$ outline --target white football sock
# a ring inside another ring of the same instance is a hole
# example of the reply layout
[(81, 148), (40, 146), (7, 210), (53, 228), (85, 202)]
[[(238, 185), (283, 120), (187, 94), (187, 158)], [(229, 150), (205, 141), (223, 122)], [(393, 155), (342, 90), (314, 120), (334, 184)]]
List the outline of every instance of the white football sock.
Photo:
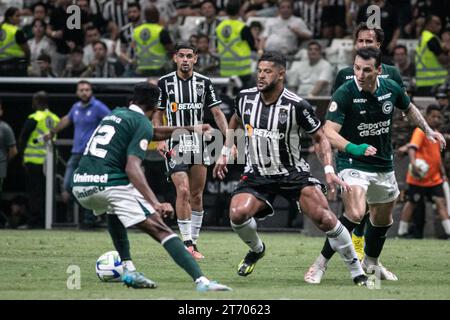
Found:
[(447, 219), (442, 221), (442, 225), (446, 234), (450, 236), (450, 219)]
[(327, 265), (329, 261), (330, 260), (326, 258), (321, 254), (319, 254), (319, 255), (314, 263), (315, 264), (322, 268), (322, 269), (326, 269), (327, 267)]
[(331, 230), (326, 233), (329, 240), (331, 246), (335, 251), (339, 253), (342, 259), (345, 263), (351, 274), (352, 279), (360, 275), (365, 274), (358, 259), (354, 248), (352, 242), (350, 234), (346, 228), (342, 224), (338, 219), (336, 226)]
[(122, 261), (122, 264), (123, 268), (131, 272), (136, 271), (136, 269), (132, 261), (130, 260), (124, 260), (126, 261)]
[(241, 239), (243, 241), (250, 247), (251, 251), (256, 252), (262, 252), (263, 248), (263, 244), (256, 231), (257, 227), (257, 224), (254, 218), (252, 218), (240, 225), (236, 225), (230, 222), (232, 228), (238, 235)]
[(191, 219), (187, 219), (183, 220), (179, 219), (177, 221), (179, 228), (182, 240), (185, 241), (192, 241), (191, 230)]
[(399, 225), (398, 234), (399, 236), (406, 235), (408, 232), (409, 227), (409, 223), (402, 220), (400, 220)]
[(200, 231), (202, 224), (203, 217), (204, 211), (192, 211), (191, 220), (191, 232), (193, 243), (196, 244), (197, 240), (198, 240)]

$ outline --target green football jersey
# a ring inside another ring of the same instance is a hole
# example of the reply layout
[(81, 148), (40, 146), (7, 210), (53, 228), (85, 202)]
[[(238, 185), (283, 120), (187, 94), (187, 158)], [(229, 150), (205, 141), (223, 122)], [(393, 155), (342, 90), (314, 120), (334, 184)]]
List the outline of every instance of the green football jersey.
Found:
[(133, 105), (128, 108), (117, 108), (109, 115), (103, 118), (91, 137), (87, 145), (78, 167), (75, 171), (72, 178), (73, 186), (84, 186), (88, 185), (107, 186), (127, 185), (129, 181), (125, 170), (128, 156), (133, 155), (141, 159), (145, 158), (146, 153), (149, 141), (151, 141), (153, 134), (153, 128), (151, 123), (139, 107)]
[(347, 153), (339, 151), (336, 158), (336, 163), (338, 171), (349, 168), (372, 172), (387, 172), (393, 170), (393, 150), (391, 140), (391, 136), (394, 106), (402, 110), (406, 110), (410, 104), (410, 100), (403, 90), (395, 81), (388, 79), (384, 79), (379, 77), (377, 81), (377, 88), (374, 94), (364, 91), (360, 88), (355, 79), (344, 84), (333, 94), (326, 116), (326, 120), (332, 121), (341, 125), (340, 135), (349, 141), (355, 144), (359, 144), (366, 143), (373, 146), (378, 150), (375, 156), (365, 156), (357, 157)]
[[(384, 64), (381, 64), (382, 69), (382, 73), (379, 77), (387, 79), (391, 79), (398, 83), (400, 87), (405, 88), (400, 74), (396, 67)], [(354, 78), (354, 72), (353, 67), (347, 67), (340, 70), (337, 75), (335, 81), (334, 85), (332, 89), (333, 94), (341, 85)]]

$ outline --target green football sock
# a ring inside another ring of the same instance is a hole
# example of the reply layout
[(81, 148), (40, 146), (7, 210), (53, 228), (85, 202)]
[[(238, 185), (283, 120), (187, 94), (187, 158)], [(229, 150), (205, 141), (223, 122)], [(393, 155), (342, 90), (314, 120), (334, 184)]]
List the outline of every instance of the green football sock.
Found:
[(202, 276), (204, 276), (198, 264), (187, 250), (180, 238), (177, 236), (172, 236), (174, 237), (169, 236), (167, 240), (164, 239), (161, 243), (170, 255), (174, 261), (192, 277), (194, 281)]
[(380, 255), (384, 245), (386, 239), (386, 235), (388, 230), (392, 225), (386, 226), (373, 226), (371, 221), (368, 218), (367, 226), (365, 234), (365, 248), (364, 250), (366, 255), (373, 258), (378, 258)]
[(115, 248), (118, 252), (120, 256), (122, 261), (127, 260), (131, 260), (130, 247), (127, 231), (126, 229), (117, 216), (113, 214), (107, 214), (107, 222), (108, 230), (111, 236)]
[(370, 214), (368, 213), (367, 212), (361, 221), (359, 225), (358, 223), (353, 230), (353, 234), (356, 236), (361, 237), (365, 236), (364, 235), (366, 223)]

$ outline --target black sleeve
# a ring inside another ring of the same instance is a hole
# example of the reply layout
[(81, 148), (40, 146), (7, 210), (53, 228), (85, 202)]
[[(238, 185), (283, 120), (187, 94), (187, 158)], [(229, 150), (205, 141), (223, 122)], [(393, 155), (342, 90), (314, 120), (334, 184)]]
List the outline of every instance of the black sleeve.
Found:
[(18, 30), (15, 35), (15, 37), (16, 43), (20, 45), (23, 44), (27, 43), (27, 40), (25, 35), (23, 31), (22, 30)]
[(255, 46), (255, 41), (249, 27), (247, 26), (246, 26), (242, 29), (241, 33), (241, 37), (242, 39), (247, 41), (252, 51), (256, 51), (257, 49)]
[(169, 31), (165, 29), (163, 29), (160, 34), (160, 40), (163, 45), (171, 44), (172, 43), (172, 39), (171, 39)]
[(160, 79), (158, 82), (158, 86), (160, 90), (159, 104), (158, 109), (162, 111), (163, 111), (166, 109), (167, 99), (166, 93), (164, 85), (164, 81)]
[(27, 119), (23, 127), (19, 136), (19, 140), (18, 145), (19, 153), (23, 153), (23, 152), (26, 147), (29, 138), (32, 132), (35, 130), (37, 123), (34, 119)]
[(441, 45), (439, 41), (436, 37), (434, 37), (428, 41), (427, 45), (430, 51), (431, 51), (437, 56), (439, 56), (443, 51)]
[(312, 134), (319, 129), (321, 125), (321, 121), (317, 117), (311, 105), (305, 100), (301, 100), (300, 102), (296, 103), (295, 107), (296, 113), (297, 122), (308, 134)]

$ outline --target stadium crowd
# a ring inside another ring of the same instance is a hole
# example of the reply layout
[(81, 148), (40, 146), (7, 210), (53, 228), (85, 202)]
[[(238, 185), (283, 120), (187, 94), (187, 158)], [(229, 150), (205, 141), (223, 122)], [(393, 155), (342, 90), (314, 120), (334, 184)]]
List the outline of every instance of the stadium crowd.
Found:
[[(350, 63), (353, 32), (360, 22), (366, 21), (371, 12), (368, 6), (375, 5), (380, 8), (381, 25), (384, 31), (384, 40), (381, 47), (386, 64), (396, 64), (400, 70), (407, 89), (423, 95), (433, 95), (432, 88), (444, 83), (450, 63), (450, 13), (443, 0), (299, 0), (295, 1), (257, 0), (240, 1), (230, 0), (194, 0), (188, 1), (146, 0), (4, 0), (0, 5), (4, 38), (0, 43), (0, 68), (2, 76), (75, 77), (108, 77), (160, 76), (173, 69), (173, 63), (170, 58), (173, 52), (174, 44), (181, 40), (190, 42), (198, 47), (199, 55), (196, 70), (208, 76), (221, 76), (240, 75), (244, 87), (253, 83), (245, 77), (252, 73), (248, 70), (239, 72), (227, 68), (226, 55), (231, 51), (238, 51), (238, 59), (251, 59), (253, 71), (258, 57), (265, 50), (275, 49), (288, 56), (289, 64), (288, 81), (290, 88), (304, 96), (329, 95), (333, 77), (338, 70)], [(419, 42), (424, 30), (428, 30), (443, 41), (433, 40), (429, 46), (439, 65), (433, 66), (441, 69), (439, 79), (423, 83), (415, 81), (416, 72), (425, 58)], [(223, 45), (223, 36), (228, 31), (220, 27), (220, 22), (228, 19), (245, 22), (240, 35), (248, 45), (237, 50)], [(73, 29), (66, 23), (75, 12), (66, 9), (74, 3), (80, 10), (80, 29)]]

